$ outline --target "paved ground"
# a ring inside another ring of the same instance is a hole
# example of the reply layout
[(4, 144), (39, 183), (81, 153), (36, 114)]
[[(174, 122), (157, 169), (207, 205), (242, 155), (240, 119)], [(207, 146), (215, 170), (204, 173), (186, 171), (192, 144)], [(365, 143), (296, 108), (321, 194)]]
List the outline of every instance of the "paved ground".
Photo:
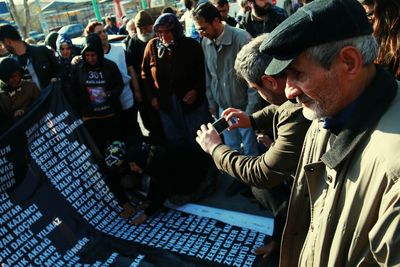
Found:
[(251, 200), (240, 193), (234, 196), (228, 196), (225, 194), (226, 190), (232, 182), (233, 178), (223, 173), (219, 178), (218, 186), (216, 191), (210, 195), (198, 202), (198, 204), (213, 207), (234, 211), (246, 213), (254, 215), (265, 216), (271, 216), (271, 214), (268, 210), (262, 209), (260, 207), (256, 202)]

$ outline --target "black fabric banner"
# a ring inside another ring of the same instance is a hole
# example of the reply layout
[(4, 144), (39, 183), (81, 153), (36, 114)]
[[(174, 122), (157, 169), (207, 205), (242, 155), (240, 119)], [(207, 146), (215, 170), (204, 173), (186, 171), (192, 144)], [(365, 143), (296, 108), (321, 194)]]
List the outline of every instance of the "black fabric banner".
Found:
[(254, 255), (253, 250), (264, 243), (266, 235), (258, 232), (226, 224), (216, 220), (165, 208), (140, 226), (132, 226), (118, 216), (121, 208), (105, 183), (106, 178), (99, 171), (99, 157), (96, 150), (92, 149), (91, 141), (83, 126), (83, 122), (71, 114), (60, 89), (54, 85), (47, 88), (29, 112), (0, 138), (0, 262), (5, 266), (261, 266), (262, 260)]

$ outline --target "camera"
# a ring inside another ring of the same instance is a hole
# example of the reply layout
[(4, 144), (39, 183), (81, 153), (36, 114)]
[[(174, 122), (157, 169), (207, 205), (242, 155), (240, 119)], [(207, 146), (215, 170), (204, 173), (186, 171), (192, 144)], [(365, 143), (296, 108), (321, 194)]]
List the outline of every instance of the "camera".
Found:
[(225, 130), (231, 125), (231, 123), (230, 121), (226, 121), (224, 117), (222, 117), (218, 119), (212, 124), (215, 129), (216, 130), (218, 134), (220, 134)]

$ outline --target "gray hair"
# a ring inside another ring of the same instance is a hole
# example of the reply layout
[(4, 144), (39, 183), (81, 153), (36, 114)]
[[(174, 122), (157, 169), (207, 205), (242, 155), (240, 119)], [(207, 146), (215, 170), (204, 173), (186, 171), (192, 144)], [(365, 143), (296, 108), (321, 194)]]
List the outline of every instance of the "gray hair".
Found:
[(366, 35), (338, 41), (336, 41), (308, 48), (305, 53), (312, 59), (320, 63), (322, 67), (326, 69), (330, 69), (333, 61), (343, 47), (348, 46), (352, 46), (358, 49), (361, 53), (362, 59), (364, 65), (368, 65), (373, 63), (377, 56), (378, 49), (378, 45), (375, 38), (371, 35)]
[(262, 85), (261, 76), (263, 75), (266, 68), (273, 58), (269, 55), (261, 52), (260, 53), (259, 48), (263, 40), (268, 37), (268, 33), (266, 33), (261, 35), (254, 39), (244, 46), (242, 48), (237, 55), (234, 67), (236, 71), (237, 76), (244, 79), (249, 82), (256, 83), (254, 84)]

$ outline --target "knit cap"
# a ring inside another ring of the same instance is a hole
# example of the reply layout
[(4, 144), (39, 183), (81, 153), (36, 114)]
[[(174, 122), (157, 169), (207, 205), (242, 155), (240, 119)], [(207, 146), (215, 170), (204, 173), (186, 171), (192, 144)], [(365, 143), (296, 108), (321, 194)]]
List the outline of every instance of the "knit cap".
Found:
[(147, 12), (143, 10), (142, 10), (135, 16), (134, 20), (136, 28), (137, 27), (142, 27), (154, 24), (154, 21), (151, 15)]

